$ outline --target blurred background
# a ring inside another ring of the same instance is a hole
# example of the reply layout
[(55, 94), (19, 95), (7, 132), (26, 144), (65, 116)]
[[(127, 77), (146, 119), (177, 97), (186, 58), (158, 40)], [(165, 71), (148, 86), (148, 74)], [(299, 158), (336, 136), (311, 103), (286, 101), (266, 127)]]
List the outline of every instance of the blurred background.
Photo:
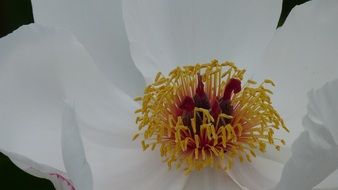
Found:
[[(52, 183), (45, 179), (37, 178), (26, 173), (18, 168), (4, 155), (0, 152), (0, 189), (9, 190), (54, 190)], [(34, 22), (34, 18), (32, 12), (32, 8), (30, 0), (0, 0), (0, 38), (10, 33), (22, 25), (28, 24)], [(283, 0), (283, 4), (282, 11), (279, 22), (275, 24), (277, 28), (282, 26), (290, 11), (297, 5), (302, 4), (310, 0)]]

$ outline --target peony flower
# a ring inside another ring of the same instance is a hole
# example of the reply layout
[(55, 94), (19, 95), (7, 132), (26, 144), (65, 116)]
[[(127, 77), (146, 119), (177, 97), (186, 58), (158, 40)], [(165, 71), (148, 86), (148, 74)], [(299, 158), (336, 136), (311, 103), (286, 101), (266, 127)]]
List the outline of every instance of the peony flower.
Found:
[[(167, 166), (162, 162), (159, 150), (143, 152), (139, 143), (131, 141), (132, 134), (137, 131), (135, 110), (142, 106), (133, 100), (134, 95), (142, 96), (141, 92), (145, 85), (140, 74), (134, 67), (128, 53), (128, 46), (123, 28), (121, 6), (120, 2), (65, 2), (33, 1), (34, 16), (37, 23), (65, 28), (75, 34), (76, 38), (67, 31), (35, 24), (22, 27), (10, 35), (0, 40), (1, 66), (0, 91), (1, 113), (1, 149), (20, 167), (31, 174), (50, 179), (57, 189), (232, 189), (257, 189), (272, 188), (279, 180), (283, 165), (288, 157), (288, 148), (283, 148), (279, 152), (267, 145), (265, 153), (256, 152), (257, 156), (250, 162), (242, 162), (236, 158), (232, 167), (225, 171), (221, 171), (208, 167), (196, 167), (197, 171), (189, 171), (187, 176), (182, 170), (174, 169), (168, 170)], [(313, 1), (292, 12), (284, 27), (275, 31), (281, 5), (281, 1), (255, 1), (251, 2), (237, 1), (218, 2), (190, 1), (125, 1), (123, 3), (123, 15), (130, 45), (130, 51), (135, 64), (149, 85), (155, 78), (157, 72), (162, 72), (165, 77), (178, 66), (191, 65), (193, 68), (196, 63), (207, 63), (213, 58), (235, 62), (239, 68), (247, 68), (249, 79), (255, 78), (262, 81), (267, 75), (276, 82), (275, 94), (272, 100), (291, 132), (287, 139), (288, 146), (300, 133), (301, 119), (305, 112), (305, 92), (336, 76), (338, 68), (332, 63), (337, 60), (333, 51), (337, 43), (332, 43), (336, 28), (330, 24), (335, 20), (335, 2), (325, 3), (318, 1)], [(285, 178), (294, 158), (300, 160), (294, 150), (307, 149), (306, 143), (297, 140), (292, 151), (295, 152), (287, 164), (277, 188), (283, 188), (285, 184), (291, 183), (295, 178)], [(322, 173), (312, 173), (314, 178), (294, 187), (312, 188), (333, 170), (322, 170)], [(230, 101), (236, 100), (237, 94), (243, 94), (244, 88), (235, 88), (230, 91)], [(199, 81), (199, 75), (195, 72), (195, 85), (209, 87), (203, 78)], [(64, 108), (64, 99), (74, 101), (74, 111), (68, 107)], [(307, 170), (300, 170), (294, 175), (301, 180)], [(230, 75), (234, 81), (242, 79), (241, 75)], [(313, 145), (314, 153), (321, 152), (321, 148)], [(325, 67), (319, 65), (317, 60), (324, 60)], [(283, 136), (284, 134), (279, 130), (275, 136)], [(304, 57), (302, 51), (312, 53)], [(228, 82), (219, 88), (225, 90)], [(306, 33), (297, 33), (310, 28)], [(306, 167), (306, 162), (299, 165)], [(322, 134), (313, 130), (314, 134)], [(321, 121), (331, 121), (330, 118)], [(205, 75), (203, 70), (199, 74)]]

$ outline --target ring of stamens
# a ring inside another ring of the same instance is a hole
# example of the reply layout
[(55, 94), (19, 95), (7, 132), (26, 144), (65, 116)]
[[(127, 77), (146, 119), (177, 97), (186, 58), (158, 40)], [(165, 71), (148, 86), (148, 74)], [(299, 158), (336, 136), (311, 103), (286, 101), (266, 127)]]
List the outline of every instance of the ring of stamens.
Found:
[(274, 146), (279, 151), (281, 145), (285, 144), (285, 140), (276, 138), (273, 133), (281, 127), (288, 131), (282, 119), (276, 110), (272, 107), (270, 97), (272, 93), (265, 84), (275, 85), (271, 80), (266, 80), (258, 86), (254, 80), (248, 80), (242, 88), (241, 84), (245, 70), (238, 69), (233, 63), (228, 62), (220, 63), (215, 59), (209, 63), (175, 68), (167, 78), (160, 73), (158, 73), (153, 83), (145, 87), (144, 96), (134, 99), (141, 102), (141, 108), (135, 111), (137, 118), (138, 132), (134, 135), (133, 140), (140, 137), (143, 150), (149, 149), (154, 150), (158, 145), (161, 154), (170, 169), (175, 163), (177, 168), (183, 167), (186, 175), (195, 170), (200, 170), (206, 167), (227, 170), (232, 168), (234, 159), (238, 159), (242, 162), (247, 161), (251, 162), (251, 158), (256, 156), (256, 151), (265, 152), (267, 143)]

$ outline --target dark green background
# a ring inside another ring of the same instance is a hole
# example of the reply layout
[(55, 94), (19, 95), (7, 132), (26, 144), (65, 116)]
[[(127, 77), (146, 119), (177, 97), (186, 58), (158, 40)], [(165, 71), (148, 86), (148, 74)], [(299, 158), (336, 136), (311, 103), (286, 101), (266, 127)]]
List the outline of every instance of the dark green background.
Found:
[[(54, 188), (51, 182), (47, 180), (34, 177), (24, 172), (18, 168), (4, 155), (0, 153), (0, 189), (7, 190), (53, 190)], [(0, 37), (4, 36), (16, 29), (22, 25), (34, 22), (32, 11), (32, 8), (30, 0), (0, 0)], [(282, 13), (279, 21), (278, 26), (282, 26), (287, 16), (294, 6), (308, 1), (310, 0), (283, 0), (283, 6)]]

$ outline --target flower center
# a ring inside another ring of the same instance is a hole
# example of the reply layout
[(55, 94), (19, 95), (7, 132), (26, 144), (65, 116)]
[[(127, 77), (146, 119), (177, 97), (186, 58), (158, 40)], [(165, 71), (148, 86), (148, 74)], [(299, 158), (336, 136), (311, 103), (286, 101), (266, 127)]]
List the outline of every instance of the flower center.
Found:
[(233, 159), (238, 159), (242, 162), (246, 161), (251, 162), (251, 158), (256, 156), (255, 151), (265, 152), (267, 144), (273, 145), (279, 152), (281, 144), (285, 144), (285, 140), (274, 137), (275, 130), (282, 128), (288, 131), (282, 119), (271, 104), (270, 96), (272, 92), (264, 86), (268, 84), (275, 85), (271, 80), (266, 80), (258, 86), (255, 81), (249, 80), (242, 86), (243, 76), (246, 70), (240, 70), (231, 62), (219, 63), (216, 59), (210, 63), (175, 68), (167, 78), (158, 72), (154, 82), (145, 88), (144, 96), (134, 99), (142, 102), (142, 107), (134, 112), (138, 115), (136, 121), (140, 130), (133, 136), (134, 140), (141, 135), (142, 139), (141, 143), (144, 151), (150, 147), (153, 151), (158, 144), (161, 155), (170, 169), (175, 163), (177, 168), (183, 167), (186, 175), (195, 170), (200, 170), (206, 167), (212, 167), (218, 169), (227, 170), (233, 168)]

